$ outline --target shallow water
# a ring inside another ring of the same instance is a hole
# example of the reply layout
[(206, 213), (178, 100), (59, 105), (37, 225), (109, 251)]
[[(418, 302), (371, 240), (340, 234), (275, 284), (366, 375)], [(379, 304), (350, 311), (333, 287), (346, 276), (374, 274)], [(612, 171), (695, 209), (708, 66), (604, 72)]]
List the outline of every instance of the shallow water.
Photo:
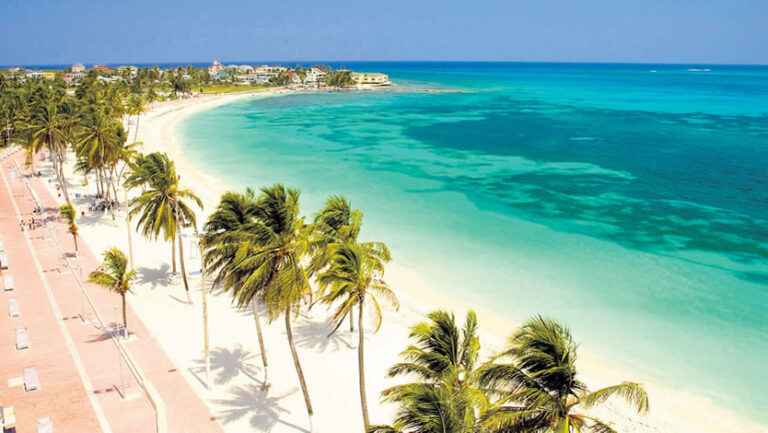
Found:
[(329, 194), (342, 193), (365, 213), (363, 238), (386, 241), (399, 265), (407, 266), (451, 295), (498, 312), (516, 322), (538, 313), (566, 321), (586, 350), (603, 354), (640, 377), (710, 398), (761, 423), (768, 423), (764, 408), (768, 402), (768, 372), (763, 366), (768, 350), (768, 68), (709, 66), (710, 72), (687, 71), (701, 66), (627, 65), (383, 63), (346, 66), (387, 73), (401, 86), (461, 89), (466, 93), (429, 94), (360, 92), (298, 95), (242, 100), (190, 116), (180, 124), (184, 149), (189, 158), (236, 189), (279, 182), (302, 190), (302, 212), (312, 216)]

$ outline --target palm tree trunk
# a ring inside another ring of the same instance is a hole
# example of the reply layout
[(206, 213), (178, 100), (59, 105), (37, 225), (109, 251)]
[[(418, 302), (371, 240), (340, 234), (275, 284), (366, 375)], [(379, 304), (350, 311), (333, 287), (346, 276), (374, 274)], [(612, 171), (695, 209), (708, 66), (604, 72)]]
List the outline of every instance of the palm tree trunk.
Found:
[(100, 168), (97, 168), (96, 171), (97, 183), (96, 181), (97, 196), (99, 197), (103, 197), (101, 189), (101, 172)]
[(134, 144), (137, 140), (137, 137), (139, 128), (139, 124), (140, 116), (138, 113), (136, 116), (136, 128), (134, 136)]
[(352, 308), (350, 308), (350, 310), (348, 314), (349, 316), (349, 320), (350, 332), (354, 332), (354, 319), (352, 311)]
[(58, 172), (59, 182), (62, 188), (66, 202), (71, 205), (71, 203), (66, 184), (66, 179), (64, 175), (64, 166), (63, 159), (59, 162), (58, 167), (59, 171)]
[(127, 330), (127, 317), (126, 302), (126, 298), (125, 293), (121, 293), (122, 303), (122, 309), (123, 321), (125, 329)]
[(73, 238), (75, 250), (76, 252), (79, 251), (78, 247), (77, 238), (77, 234), (75, 233), (73, 233)]
[(268, 375), (268, 363), (265, 346), (260, 319), (258, 311), (258, 307), (255, 298), (252, 302), (252, 307), (257, 333), (260, 349), (262, 361), (264, 369), (264, 374), (263, 387), (265, 390), (269, 388)]
[(291, 324), (291, 306), (289, 305), (285, 311), (285, 324), (287, 336), (289, 343), (294, 363), (300, 383), (308, 413), (310, 425), (310, 433), (312, 430), (312, 421), (313, 411), (304, 375), (301, 367), (292, 333)]
[(358, 305), (358, 326), (359, 338), (358, 353), (359, 375), (359, 380), (360, 394), (363, 418), (366, 433), (370, 430), (370, 425), (367, 402), (365, 380), (364, 355), (363, 347), (364, 343), (363, 314), (363, 310), (362, 305)]
[(171, 238), (172, 256), (172, 272), (175, 276), (177, 272), (176, 267), (176, 248), (175, 244), (176, 240), (175, 236)]
[(181, 236), (180, 229), (179, 232), (178, 237), (179, 253), (179, 258), (181, 269), (182, 277), (187, 297), (188, 305), (193, 303), (190, 295), (189, 286), (185, 270), (185, 266), (183, 250), (183, 242)]

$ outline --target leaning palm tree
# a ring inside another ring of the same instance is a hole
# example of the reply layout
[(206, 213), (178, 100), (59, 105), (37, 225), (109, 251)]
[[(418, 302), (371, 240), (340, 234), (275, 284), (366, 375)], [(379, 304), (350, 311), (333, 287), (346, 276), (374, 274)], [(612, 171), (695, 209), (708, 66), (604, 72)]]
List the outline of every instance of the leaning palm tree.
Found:
[(169, 160), (166, 154), (162, 153), (154, 155), (151, 159), (152, 163), (156, 165), (152, 168), (154, 174), (150, 177), (148, 189), (129, 203), (131, 208), (129, 215), (132, 219), (138, 216), (137, 227), (144, 236), (155, 240), (162, 234), (164, 239), (171, 242), (174, 275), (176, 270), (176, 253), (175, 242), (178, 235), (180, 265), (188, 303), (192, 303), (185, 271), (185, 264), (183, 254), (183, 243), (180, 237), (182, 227), (197, 227), (195, 213), (184, 200), (190, 200), (202, 209), (202, 203), (199, 197), (190, 190), (181, 188), (178, 179), (173, 161)]
[(418, 431), (422, 433), (472, 433), (477, 431), (477, 414), (483, 414), (489, 407), (488, 399), (479, 386), (479, 373), (481, 369), (476, 368), (480, 347), (477, 331), (477, 320), (474, 312), (469, 312), (461, 330), (457, 327), (453, 313), (440, 310), (427, 315), (429, 321), (412, 326), (409, 338), (415, 341), (400, 354), (406, 360), (390, 368), (388, 372), (389, 377), (404, 376), (414, 377), (418, 381), (394, 386), (382, 392), (383, 401), (396, 403), (399, 407), (393, 426), (373, 426), (369, 431), (383, 433)]
[[(315, 217), (314, 222), (311, 226), (309, 247), (311, 259), (308, 263), (307, 270), (309, 275), (316, 275), (329, 267), (336, 251), (343, 245), (349, 243), (357, 243), (362, 221), (362, 212), (352, 208), (350, 203), (344, 196), (336, 195), (330, 197), (326, 202), (323, 208)], [(389, 261), (387, 246), (379, 242), (366, 242), (361, 244), (370, 251), (378, 255), (378, 259), (384, 262)], [(349, 325), (350, 333), (354, 332), (354, 315), (352, 309), (349, 309)], [(324, 289), (321, 285), (317, 294), (322, 298)]]
[(139, 95), (134, 95), (128, 100), (127, 107), (127, 114), (130, 116), (135, 116), (136, 120), (136, 127), (134, 135), (134, 142), (136, 142), (138, 136), (140, 116), (146, 113), (147, 109), (146, 108), (145, 101), (143, 97)]
[[(363, 245), (354, 243), (348, 243), (343, 245), (336, 251), (329, 269), (318, 276), (317, 281), (320, 287), (328, 290), (328, 294), (323, 298), (324, 302), (331, 304), (340, 303), (333, 314), (331, 320), (336, 324), (334, 331), (340, 327), (346, 316), (351, 314), (353, 307), (357, 306), (359, 342), (358, 347), (359, 387), (363, 419), (366, 433), (370, 429), (365, 382), (364, 353), (364, 329), (363, 324), (364, 308), (366, 304), (373, 309), (376, 333), (380, 327), (382, 319), (380, 303), (377, 297), (387, 301), (397, 309), (399, 304), (393, 292), (381, 278), (384, 271), (384, 262), (390, 259), (389, 253), (384, 245), (384, 252), (375, 252)], [(387, 260), (382, 260), (383, 255)]]
[(204, 228), (203, 244), (206, 246), (203, 259), (208, 270), (215, 274), (214, 284), (240, 295), (233, 298), (239, 308), (245, 308), (250, 303), (253, 312), (264, 370), (263, 390), (269, 389), (268, 374), (268, 363), (257, 303), (257, 299), (250, 292), (239, 290), (249, 273), (237, 268), (236, 261), (238, 251), (242, 245), (242, 235), (240, 231), (246, 226), (254, 222), (256, 211), (256, 199), (254, 191), (249, 188), (245, 193), (227, 192), (223, 194), (215, 211), (209, 216)]
[(122, 311), (124, 330), (124, 335), (127, 336), (126, 294), (131, 290), (131, 283), (135, 276), (135, 270), (128, 270), (128, 260), (124, 253), (115, 247), (103, 252), (104, 261), (98, 269), (90, 273), (88, 282), (96, 284), (106, 288), (111, 291), (120, 295), (122, 302)]
[(76, 214), (74, 207), (70, 204), (65, 204), (60, 207), (60, 212), (67, 222), (68, 226), (68, 232), (72, 234), (74, 243), (75, 251), (79, 251), (78, 248), (77, 237), (78, 231), (78, 227), (75, 222)]
[(277, 184), (262, 189), (256, 201), (254, 222), (241, 229), (243, 242), (237, 253), (235, 268), (246, 275), (235, 296), (239, 298), (239, 304), (244, 305), (258, 297), (266, 307), (270, 323), (283, 314), (285, 322), (286, 334), (308, 413), (311, 431), (313, 411), (310, 398), (293, 337), (291, 322), (300, 307), (300, 302), (310, 291), (307, 275), (301, 261), (307, 256), (306, 229), (303, 218), (299, 217), (299, 191), (292, 189), (287, 189), (282, 185)]
[(568, 329), (556, 321), (538, 316), (529, 320), (509, 339), (508, 347), (483, 369), (480, 375), (481, 384), (500, 397), (497, 407), (485, 414), (481, 422), (484, 430), (492, 432), (513, 432), (522, 431), (534, 433), (545, 432), (565, 433), (587, 431), (602, 433), (616, 432), (608, 424), (592, 416), (584, 414), (581, 410), (589, 409), (613, 397), (622, 397), (640, 413), (648, 412), (649, 405), (647, 394), (640, 384), (628, 382), (589, 392), (585, 384), (578, 380), (575, 364), (577, 347)]

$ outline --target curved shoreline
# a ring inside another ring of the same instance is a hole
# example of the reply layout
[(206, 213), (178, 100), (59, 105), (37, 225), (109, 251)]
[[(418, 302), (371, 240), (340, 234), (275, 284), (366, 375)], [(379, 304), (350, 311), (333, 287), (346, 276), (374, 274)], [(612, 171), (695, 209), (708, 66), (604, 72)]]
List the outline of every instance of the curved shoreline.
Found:
[[(145, 151), (165, 151), (174, 160), (188, 187), (192, 187), (201, 197), (209, 212), (216, 204), (220, 193), (227, 189), (219, 179), (205, 174), (184, 157), (177, 132), (179, 122), (191, 114), (251, 96), (271, 96), (296, 92), (278, 90), (238, 94), (207, 96), (187, 100), (175, 105), (154, 108), (141, 125), (140, 138), (145, 144)], [(710, 432), (733, 431), (768, 431), (718, 407), (709, 399), (646, 383), (651, 400), (652, 411), (647, 417), (629, 416), (626, 421), (617, 422), (618, 427), (635, 431), (693, 431)], [(434, 309), (436, 305), (453, 311), (460, 317), (468, 308), (467, 303), (441, 293), (407, 267), (394, 263), (387, 268), (388, 278), (398, 289), (398, 294), (401, 298), (404, 323), (411, 323), (422, 318), (423, 313)], [(581, 351), (579, 365), (585, 380), (593, 388), (633, 378), (619, 367), (593, 354)], [(478, 314), (486, 353), (501, 345), (506, 337), (514, 328), (515, 324), (483, 308), (474, 308)], [(610, 405), (606, 411), (614, 414), (598, 413), (610, 420), (616, 420), (615, 412), (621, 410), (620, 405)], [(402, 348), (398, 342), (386, 349), (398, 353)], [(385, 321), (383, 327), (398, 325)]]

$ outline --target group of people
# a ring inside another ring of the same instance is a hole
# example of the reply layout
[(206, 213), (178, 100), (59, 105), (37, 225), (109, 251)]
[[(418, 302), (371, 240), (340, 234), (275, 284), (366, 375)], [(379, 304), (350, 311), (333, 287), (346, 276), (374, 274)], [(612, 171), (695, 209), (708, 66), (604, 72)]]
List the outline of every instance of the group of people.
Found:
[[(21, 231), (24, 231), (26, 225), (29, 230), (33, 230), (40, 226), (45, 227), (47, 218), (42, 218), (37, 221), (34, 216), (29, 218), (28, 222), (25, 223), (24, 218), (19, 221)], [(33, 210), (33, 214), (41, 214), (42, 210), (40, 206), (36, 206)]]
[(28, 226), (29, 230), (33, 230), (37, 228), (38, 225), (45, 226), (45, 221), (41, 219), (39, 225), (38, 222), (34, 217), (30, 217), (28, 222), (25, 224), (24, 218), (20, 220), (20, 227), (21, 231), (24, 231), (25, 227), (25, 225)]

